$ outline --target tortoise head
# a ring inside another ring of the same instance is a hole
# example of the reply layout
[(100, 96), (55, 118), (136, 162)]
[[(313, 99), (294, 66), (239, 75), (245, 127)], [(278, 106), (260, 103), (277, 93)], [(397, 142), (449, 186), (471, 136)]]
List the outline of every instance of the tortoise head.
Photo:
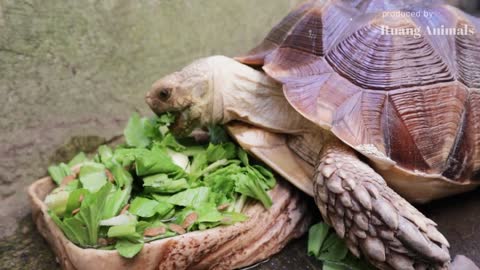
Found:
[(170, 112), (176, 115), (176, 120), (172, 127), (174, 132), (184, 134), (189, 132), (198, 127), (204, 127), (210, 124), (220, 122), (221, 115), (214, 115), (214, 104), (215, 90), (213, 86), (214, 70), (220, 66), (218, 62), (227, 57), (216, 56), (196, 60), (181, 70), (168, 75), (155, 82), (150, 91), (145, 95), (146, 102), (153, 111), (158, 115), (168, 112)]

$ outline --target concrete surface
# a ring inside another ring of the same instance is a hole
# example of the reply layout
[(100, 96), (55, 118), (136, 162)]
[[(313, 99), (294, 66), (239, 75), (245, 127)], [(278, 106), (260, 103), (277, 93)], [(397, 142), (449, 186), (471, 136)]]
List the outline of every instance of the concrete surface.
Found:
[[(25, 188), (30, 183), (46, 174), (46, 167), (53, 162), (67, 160), (80, 150), (88, 151), (120, 134), (127, 118), (135, 110), (147, 115), (149, 111), (142, 97), (153, 81), (199, 57), (217, 54), (232, 56), (244, 52), (262, 39), (268, 31), (298, 0), (190, 0), (127, 1), (113, 0), (98, 1), (90, 0), (78, 1), (0, 0), (0, 235), (0, 269), (56, 269), (55, 260), (44, 241), (35, 230), (32, 223)], [(480, 191), (431, 204), (423, 208), (424, 212), (438, 222), (440, 227), (452, 244), (452, 252), (465, 254), (480, 264), (480, 206), (478, 200)], [(305, 238), (292, 244), (280, 254), (258, 268), (263, 269), (320, 269), (320, 264), (306, 257)]]

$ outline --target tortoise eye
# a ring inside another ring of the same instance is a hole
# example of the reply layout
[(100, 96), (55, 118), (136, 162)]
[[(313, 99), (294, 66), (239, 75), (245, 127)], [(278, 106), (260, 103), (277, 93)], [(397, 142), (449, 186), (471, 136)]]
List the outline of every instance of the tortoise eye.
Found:
[(158, 98), (163, 101), (167, 101), (170, 97), (172, 92), (172, 89), (170, 88), (164, 88), (160, 90), (158, 94)]

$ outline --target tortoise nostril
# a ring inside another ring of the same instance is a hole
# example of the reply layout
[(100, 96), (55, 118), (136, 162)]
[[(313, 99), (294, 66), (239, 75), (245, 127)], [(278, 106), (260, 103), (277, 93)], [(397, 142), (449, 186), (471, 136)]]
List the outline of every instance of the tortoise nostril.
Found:
[(167, 101), (170, 97), (172, 92), (172, 89), (170, 88), (162, 88), (158, 93), (158, 98), (163, 101)]

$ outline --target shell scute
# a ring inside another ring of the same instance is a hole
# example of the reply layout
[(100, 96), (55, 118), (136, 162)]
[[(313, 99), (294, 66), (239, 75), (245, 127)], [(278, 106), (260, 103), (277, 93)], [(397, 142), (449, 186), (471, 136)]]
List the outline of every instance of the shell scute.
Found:
[[(284, 84), (284, 92), (291, 105), (304, 116), (322, 127), (329, 129), (344, 142), (361, 152), (365, 145), (369, 145), (403, 169), (437, 175), (461, 182), (480, 178), (480, 64), (480, 19), (468, 15), (453, 7), (434, 2), (408, 6), (413, 1), (394, 1), (358, 0), (354, 1), (329, 1), (325, 4), (315, 1), (310, 1), (296, 9), (271, 31), (265, 40), (248, 55), (237, 59), (247, 64), (260, 64), (269, 75)], [(409, 11), (426, 10), (435, 16), (408, 17), (391, 15), (398, 10)], [(467, 29), (466, 35), (458, 32), (454, 35), (448, 33), (450, 28)]]

